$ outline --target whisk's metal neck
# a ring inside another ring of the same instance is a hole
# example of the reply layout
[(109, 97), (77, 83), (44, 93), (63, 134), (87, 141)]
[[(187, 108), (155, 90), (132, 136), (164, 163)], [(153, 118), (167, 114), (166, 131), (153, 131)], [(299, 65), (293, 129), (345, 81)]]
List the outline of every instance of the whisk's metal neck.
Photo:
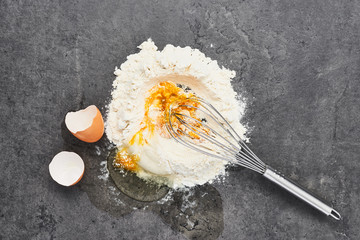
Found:
[(263, 175), (266, 178), (280, 186), (304, 201), (313, 207), (317, 209), (328, 216), (330, 216), (337, 220), (341, 220), (341, 216), (339, 213), (326, 203), (318, 198), (302, 187), (272, 168), (266, 165), (266, 169)]

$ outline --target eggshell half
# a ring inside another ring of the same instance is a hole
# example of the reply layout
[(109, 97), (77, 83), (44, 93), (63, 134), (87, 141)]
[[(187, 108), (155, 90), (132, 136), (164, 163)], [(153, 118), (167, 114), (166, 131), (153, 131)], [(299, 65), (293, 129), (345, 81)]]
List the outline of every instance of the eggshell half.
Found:
[(49, 170), (50, 174), (54, 181), (55, 181), (61, 185), (66, 186), (70, 186), (74, 185), (80, 181), (84, 173), (85, 166), (83, 161), (81, 157), (77, 154), (73, 152), (63, 151), (54, 156), (54, 157), (49, 165)]
[(76, 137), (81, 140), (85, 142), (92, 143), (97, 141), (103, 136), (104, 130), (104, 122), (100, 111), (95, 105), (91, 105), (85, 109), (74, 112), (68, 112), (65, 118), (65, 123), (70, 132)]

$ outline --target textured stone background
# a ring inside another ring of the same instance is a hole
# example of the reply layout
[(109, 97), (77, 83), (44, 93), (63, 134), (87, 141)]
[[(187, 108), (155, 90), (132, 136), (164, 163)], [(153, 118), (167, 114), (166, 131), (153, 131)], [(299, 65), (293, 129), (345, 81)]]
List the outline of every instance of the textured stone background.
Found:
[[(0, 0), (0, 239), (183, 239), (187, 237), (230, 239), (360, 239), (360, 189), (359, 185), (360, 135), (360, 5), (359, 1), (336, 0), (330, 1), (183, 1), (119, 1), (115, 0), (95, 1), (24, 1)], [(254, 173), (240, 169), (232, 169), (225, 182), (206, 187), (214, 199), (213, 213), (206, 215), (206, 200), (195, 217), (216, 227), (206, 229), (188, 228), (187, 224), (174, 221), (180, 212), (175, 209), (182, 196), (175, 197), (169, 212), (161, 210), (158, 205), (145, 206), (127, 199), (128, 204), (114, 209), (110, 195), (105, 195), (96, 175), (106, 155), (106, 138), (98, 144), (82, 144), (71, 138), (63, 127), (63, 119), (67, 111), (95, 104), (104, 110), (110, 94), (114, 67), (120, 65), (128, 55), (137, 52), (136, 46), (150, 36), (161, 49), (168, 43), (197, 48), (224, 66), (237, 71), (233, 86), (247, 98), (248, 108), (244, 121), (251, 127), (251, 146), (263, 160), (331, 202), (345, 219), (337, 222), (322, 215)], [(64, 188), (51, 181), (48, 171), (48, 163), (58, 151), (71, 149), (86, 157), (87, 171), (81, 183), (73, 188)]]

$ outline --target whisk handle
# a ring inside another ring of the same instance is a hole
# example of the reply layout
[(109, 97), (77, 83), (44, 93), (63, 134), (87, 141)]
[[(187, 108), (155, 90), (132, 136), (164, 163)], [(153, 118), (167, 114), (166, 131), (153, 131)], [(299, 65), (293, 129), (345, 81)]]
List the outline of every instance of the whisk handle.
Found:
[(337, 220), (340, 220), (341, 218), (340, 214), (331, 207), (322, 201), (311, 194), (306, 190), (289, 179), (284, 176), (280, 173), (268, 166), (267, 167), (263, 175), (266, 178), (280, 186), (296, 196), (306, 202), (310, 205), (322, 212), (328, 216), (331, 216)]

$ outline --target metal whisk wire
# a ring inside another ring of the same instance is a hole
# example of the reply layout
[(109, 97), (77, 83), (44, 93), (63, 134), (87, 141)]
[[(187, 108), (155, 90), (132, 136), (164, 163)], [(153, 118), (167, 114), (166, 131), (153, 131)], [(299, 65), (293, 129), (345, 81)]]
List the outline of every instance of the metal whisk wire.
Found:
[[(340, 214), (331, 207), (311, 194), (301, 187), (285, 177), (277, 171), (268, 166), (256, 156), (230, 124), (219, 112), (215, 107), (203, 99), (198, 97), (192, 97), (181, 103), (177, 102), (173, 103), (166, 114), (166, 127), (173, 139), (189, 148), (209, 156), (236, 164), (257, 172), (290, 192), (325, 214), (331, 216), (337, 220), (341, 219)], [(188, 111), (197, 113), (191, 115)]]
[[(168, 131), (175, 140), (186, 146), (210, 156), (232, 162), (232, 163), (240, 165), (262, 174), (265, 172), (266, 166), (251, 150), (245, 143), (238, 134), (228, 122), (211, 104), (200, 98), (193, 98), (188, 99), (197, 103), (197, 106), (187, 104), (175, 105), (170, 106), (167, 124)], [(185, 114), (174, 111), (174, 107), (178, 108), (180, 107), (188, 109), (192, 109), (202, 113), (207, 121), (212, 120), (215, 122), (220, 123), (221, 130), (226, 133), (230, 137), (226, 138), (218, 131), (205, 122)], [(210, 142), (218, 147), (216, 151), (193, 141), (189, 141), (192, 137), (182, 129), (177, 129), (175, 130), (173, 122), (171, 120), (174, 116), (178, 122), (193, 133)], [(185, 120), (187, 120), (194, 122), (204, 127), (205, 128), (196, 128)], [(209, 135), (206, 131), (207, 130), (214, 135)]]

